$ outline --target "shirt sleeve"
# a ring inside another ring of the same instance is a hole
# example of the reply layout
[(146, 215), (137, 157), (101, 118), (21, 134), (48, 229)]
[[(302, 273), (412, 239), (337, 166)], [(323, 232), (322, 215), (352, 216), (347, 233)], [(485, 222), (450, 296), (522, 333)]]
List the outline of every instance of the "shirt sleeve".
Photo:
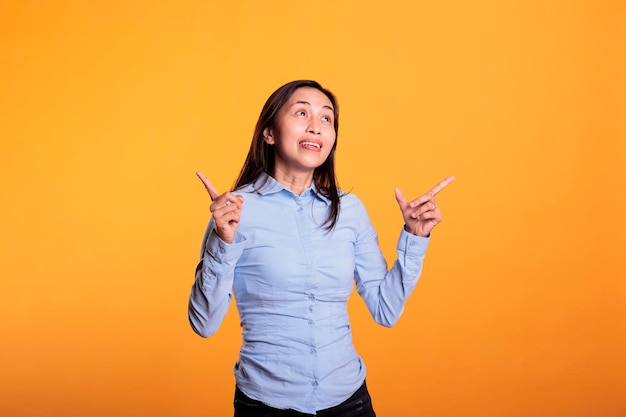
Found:
[(421, 274), (423, 262), (430, 238), (415, 236), (402, 228), (396, 248), (397, 258), (390, 271), (379, 247), (377, 234), (371, 223), (363, 205), (361, 203), (360, 224), (360, 229), (355, 246), (355, 278), (357, 291), (364, 300), (371, 315), (377, 323), (387, 327), (394, 326), (403, 312), (406, 301), (414, 289)]
[(241, 234), (236, 233), (233, 243), (229, 244), (220, 239), (215, 231), (213, 220), (211, 218), (204, 235), (201, 249), (200, 260), (196, 268), (195, 281), (191, 289), (188, 307), (188, 315), (191, 327), (200, 336), (207, 337), (215, 333), (221, 324), (228, 310), (232, 296), (235, 266), (244, 249), (245, 239)]

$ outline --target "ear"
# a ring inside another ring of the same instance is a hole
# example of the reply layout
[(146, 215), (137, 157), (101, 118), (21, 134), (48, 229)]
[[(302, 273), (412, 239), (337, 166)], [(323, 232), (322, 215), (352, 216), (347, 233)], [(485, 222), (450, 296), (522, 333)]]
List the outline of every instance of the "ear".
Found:
[(273, 133), (271, 129), (267, 128), (265, 128), (263, 132), (263, 136), (266, 143), (270, 145), (276, 144), (275, 143), (275, 141), (273, 137)]

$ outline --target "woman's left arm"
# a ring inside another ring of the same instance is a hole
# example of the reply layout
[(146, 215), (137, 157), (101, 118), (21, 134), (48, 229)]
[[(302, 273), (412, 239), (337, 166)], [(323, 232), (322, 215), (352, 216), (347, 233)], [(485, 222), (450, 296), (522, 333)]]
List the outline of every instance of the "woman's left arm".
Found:
[(421, 274), (423, 262), (430, 238), (414, 236), (402, 228), (396, 248), (397, 257), (390, 271), (379, 247), (376, 232), (367, 218), (355, 245), (355, 274), (356, 290), (363, 299), (375, 322), (386, 327), (392, 327), (402, 315), (406, 301), (414, 289)]
[(415, 200), (407, 202), (400, 190), (396, 188), (396, 197), (405, 221), (405, 225), (400, 235), (396, 249), (397, 257), (392, 268), (388, 271), (386, 262), (380, 250), (376, 233), (363, 206), (361, 229), (355, 245), (355, 278), (357, 291), (364, 300), (374, 320), (383, 326), (392, 327), (403, 313), (405, 303), (415, 287), (421, 274), (424, 259), (429, 240), (430, 233), (441, 220), (441, 212), (433, 197), (455, 178), (449, 177), (427, 193)]

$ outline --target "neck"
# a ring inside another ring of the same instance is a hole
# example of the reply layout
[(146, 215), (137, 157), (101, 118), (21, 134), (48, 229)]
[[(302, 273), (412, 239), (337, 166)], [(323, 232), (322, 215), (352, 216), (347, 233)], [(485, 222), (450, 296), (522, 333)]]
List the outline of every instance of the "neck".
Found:
[(283, 185), (292, 191), (294, 194), (299, 195), (305, 190), (310, 187), (313, 177), (313, 171), (306, 173), (295, 174), (291, 173), (287, 173), (279, 169), (275, 169), (273, 177), (274, 177), (276, 181)]

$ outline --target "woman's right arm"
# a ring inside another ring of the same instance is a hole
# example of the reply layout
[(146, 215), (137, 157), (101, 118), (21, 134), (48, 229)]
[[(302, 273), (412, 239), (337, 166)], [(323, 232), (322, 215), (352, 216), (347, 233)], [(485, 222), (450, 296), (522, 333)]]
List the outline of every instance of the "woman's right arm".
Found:
[(202, 337), (208, 337), (217, 331), (225, 316), (232, 297), (232, 290), (236, 263), (243, 251), (245, 238), (237, 232), (240, 217), (243, 206), (243, 196), (226, 192), (220, 195), (212, 184), (202, 172), (196, 172), (197, 176), (202, 182), (212, 201), (209, 208), (212, 215), (203, 238), (199, 263), (196, 268), (195, 281), (189, 298), (188, 313), (190, 323), (194, 331)]
[(189, 319), (192, 329), (200, 336), (207, 337), (215, 333), (221, 324), (227, 312), (232, 296), (232, 290), (236, 263), (243, 251), (245, 238), (236, 232), (232, 243), (227, 243), (220, 238), (215, 231), (214, 222), (212, 218), (204, 235), (199, 262), (196, 268), (195, 281), (192, 287), (189, 299), (188, 312)]

